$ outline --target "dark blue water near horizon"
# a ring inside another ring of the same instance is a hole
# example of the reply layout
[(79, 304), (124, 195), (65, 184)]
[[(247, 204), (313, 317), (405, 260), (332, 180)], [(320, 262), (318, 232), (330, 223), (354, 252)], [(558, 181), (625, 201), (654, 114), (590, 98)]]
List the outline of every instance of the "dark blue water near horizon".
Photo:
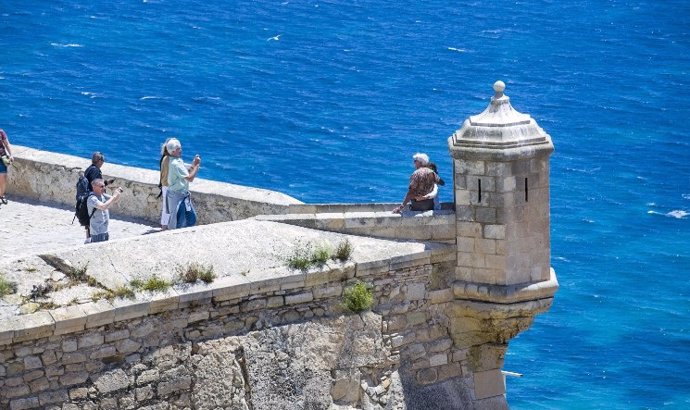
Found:
[[(469, 2), (465, 1), (278, 1), (274, 2), (173, 0), (90, 2), (0, 0), (0, 123), (15, 144), (86, 157), (96, 149), (104, 151), (109, 162), (155, 169), (162, 140), (179, 135), (187, 157), (199, 152), (203, 159), (201, 177), (282, 191), (306, 202), (398, 201), (403, 197), (414, 151), (426, 151), (438, 165), (443, 179), (452, 180), (446, 139), (469, 116), (481, 112), (489, 102), (492, 82), (502, 79), (515, 109), (532, 115), (552, 137), (556, 150), (551, 159), (552, 261), (561, 285), (551, 311), (538, 317), (532, 327), (511, 342), (504, 368), (526, 374), (522, 379), (508, 379), (508, 401), (513, 409), (597, 409), (690, 408), (690, 144), (686, 124), (690, 109), (686, 95), (690, 68), (690, 1)], [(442, 199), (451, 201), (452, 191), (446, 186)]]

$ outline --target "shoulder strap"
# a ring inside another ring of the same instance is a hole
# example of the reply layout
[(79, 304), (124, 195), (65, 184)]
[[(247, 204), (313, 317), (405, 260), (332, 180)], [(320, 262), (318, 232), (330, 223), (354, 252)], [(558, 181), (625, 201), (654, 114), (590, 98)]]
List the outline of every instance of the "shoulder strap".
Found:
[[(95, 206), (94, 208), (89, 216), (89, 221), (92, 218), (95, 213), (97, 209)], [(87, 207), (88, 205), (88, 200), (91, 196), (95, 196), (96, 195), (92, 192), (90, 192), (86, 199), (87, 203)]]

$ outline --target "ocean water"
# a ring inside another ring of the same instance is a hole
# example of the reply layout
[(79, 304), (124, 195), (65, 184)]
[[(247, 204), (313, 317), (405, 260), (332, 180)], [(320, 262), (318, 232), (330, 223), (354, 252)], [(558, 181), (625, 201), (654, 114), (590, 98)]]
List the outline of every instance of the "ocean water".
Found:
[[(443, 179), (452, 180), (446, 139), (469, 116), (481, 112), (489, 102), (494, 80), (503, 79), (514, 109), (531, 114), (552, 137), (557, 151), (551, 156), (552, 261), (561, 285), (552, 308), (510, 344), (505, 369), (525, 374), (508, 380), (508, 401), (513, 409), (599, 409), (690, 408), (690, 147), (686, 123), (690, 115), (687, 93), (690, 70), (690, 1), (516, 1), (512, 2), (424, 1), (235, 1), (163, 0), (91, 2), (0, 0), (0, 123), (13, 143), (82, 156), (101, 149), (109, 162), (156, 169), (161, 141), (172, 135), (181, 138), (187, 158), (198, 152), (203, 158), (201, 177), (282, 191), (306, 202), (398, 201), (403, 197), (414, 151), (427, 152), (438, 165)], [(452, 191), (445, 187), (442, 199), (451, 201)]]

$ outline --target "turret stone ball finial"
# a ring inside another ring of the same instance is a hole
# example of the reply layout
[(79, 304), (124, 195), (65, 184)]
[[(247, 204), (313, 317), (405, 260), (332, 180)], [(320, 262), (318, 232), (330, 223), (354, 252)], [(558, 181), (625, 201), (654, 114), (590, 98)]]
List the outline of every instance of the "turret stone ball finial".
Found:
[(505, 89), (505, 83), (499, 80), (494, 83), (493, 88), (495, 92), (495, 98), (499, 98), (503, 96), (503, 92)]

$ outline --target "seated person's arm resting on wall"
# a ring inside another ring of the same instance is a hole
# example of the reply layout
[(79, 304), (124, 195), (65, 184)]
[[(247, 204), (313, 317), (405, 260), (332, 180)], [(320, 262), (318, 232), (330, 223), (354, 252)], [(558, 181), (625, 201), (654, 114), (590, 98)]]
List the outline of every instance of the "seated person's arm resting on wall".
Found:
[(413, 188), (411, 183), (410, 186), (406, 195), (401, 204), (392, 211), (395, 213), (400, 213), (402, 210), (406, 205), (410, 201), (415, 198)]

